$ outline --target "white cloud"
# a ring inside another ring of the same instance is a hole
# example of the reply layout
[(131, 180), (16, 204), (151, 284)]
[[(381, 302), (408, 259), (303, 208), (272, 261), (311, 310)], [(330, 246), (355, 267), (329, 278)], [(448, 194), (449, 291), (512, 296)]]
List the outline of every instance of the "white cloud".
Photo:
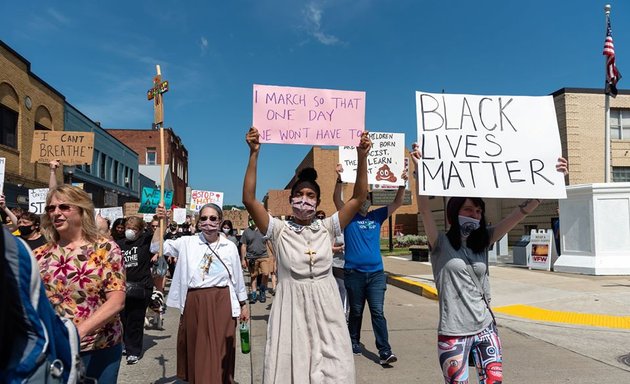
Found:
[(341, 43), (340, 39), (333, 35), (325, 33), (322, 29), (322, 19), (324, 11), (322, 5), (315, 2), (311, 2), (306, 5), (303, 11), (305, 19), (305, 26), (308, 33), (321, 43), (325, 45), (335, 45)]
[(207, 52), (208, 48), (208, 41), (206, 37), (202, 36), (201, 35), (200, 44), (201, 53), (204, 54)]

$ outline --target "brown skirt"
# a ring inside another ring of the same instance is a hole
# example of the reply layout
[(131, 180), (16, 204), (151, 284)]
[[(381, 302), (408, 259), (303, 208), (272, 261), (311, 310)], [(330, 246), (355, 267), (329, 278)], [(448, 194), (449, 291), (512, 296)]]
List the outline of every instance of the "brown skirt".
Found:
[(213, 384), (234, 383), (236, 319), (232, 317), (230, 294), (228, 287), (214, 287), (188, 290), (184, 312), (180, 319), (177, 344), (177, 376), (181, 379), (193, 383), (206, 383)]

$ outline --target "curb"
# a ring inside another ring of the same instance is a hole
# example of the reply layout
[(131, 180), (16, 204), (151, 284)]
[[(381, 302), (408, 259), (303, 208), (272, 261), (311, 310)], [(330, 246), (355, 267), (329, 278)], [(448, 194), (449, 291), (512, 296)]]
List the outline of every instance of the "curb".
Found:
[(387, 283), (415, 294), (417, 294), (429, 299), (434, 300), (438, 299), (437, 291), (435, 287), (412, 280), (396, 274), (385, 271), (387, 278)]

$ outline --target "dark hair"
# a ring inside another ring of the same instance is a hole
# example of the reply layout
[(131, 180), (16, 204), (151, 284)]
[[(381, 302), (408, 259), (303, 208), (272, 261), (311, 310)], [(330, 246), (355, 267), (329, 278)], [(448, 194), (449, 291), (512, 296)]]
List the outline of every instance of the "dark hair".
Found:
[(224, 220), (221, 226), (222, 227), (227, 225), (229, 228), (229, 234), (231, 235), (233, 232), (233, 222), (232, 224), (231, 220), (225, 219), (227, 220)]
[(484, 251), (489, 245), (489, 237), (485, 215), (485, 203), (481, 198), (469, 197), (451, 197), (448, 202), (446, 210), (447, 214), (447, 218), (450, 224), (450, 227), (446, 235), (452, 247), (458, 251), (461, 247), (461, 236), (459, 222), (459, 211), (467, 199), (471, 201), (475, 206), (481, 208), (482, 212), (479, 228), (470, 234), (467, 240), (467, 245), (473, 252), (478, 253)]
[(38, 230), (40, 226), (40, 216), (36, 214), (33, 212), (23, 212), (19, 217), (19, 219), (27, 220), (32, 222), (36, 227)]
[(126, 223), (126, 219), (124, 218), (117, 218), (113, 223), (111, 226), (110, 233), (113, 239), (116, 240), (123, 238), (124, 236), (118, 234), (116, 230), (117, 225), (121, 225), (124, 227)]
[(316, 181), (318, 175), (316, 170), (311, 167), (307, 167), (300, 170), (297, 176), (297, 180), (294, 184), (291, 189), (291, 197), (293, 197), (294, 193), (302, 188), (307, 187), (312, 189), (315, 191), (318, 201), (320, 198), (320, 188)]

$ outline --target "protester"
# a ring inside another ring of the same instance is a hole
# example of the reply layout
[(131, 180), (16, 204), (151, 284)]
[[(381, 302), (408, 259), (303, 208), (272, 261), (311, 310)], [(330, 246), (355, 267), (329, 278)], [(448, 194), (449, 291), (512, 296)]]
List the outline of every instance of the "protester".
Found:
[[(344, 282), (348, 297), (349, 309), (348, 327), (352, 344), (353, 353), (358, 354), (362, 353), (360, 338), (364, 307), (367, 301), (369, 307), (376, 346), (378, 350), (381, 365), (388, 365), (397, 361), (397, 357), (393, 354), (388, 337), (387, 321), (384, 315), (384, 302), (386, 287), (386, 280), (380, 247), (381, 224), (389, 217), (402, 205), (405, 189), (403, 185), (398, 188), (393, 202), (386, 206), (369, 211), (371, 203), (371, 193), (345, 229), (344, 234), (345, 247), (344, 252)], [(342, 184), (340, 173), (343, 171), (340, 164), (335, 168), (338, 174), (333, 196), (333, 200), (337, 209), (341, 209), (344, 204), (341, 196)], [(407, 180), (406, 171), (402, 176), (402, 180)]]
[(109, 218), (102, 217), (100, 213), (98, 213), (95, 218), (95, 221), (99, 235), (103, 236), (104, 238), (111, 239), (111, 233), (110, 229), (111, 223)]
[(234, 234), (233, 224), (232, 224), (231, 220), (224, 220), (222, 224), (222, 231), (224, 235), (238, 247), (239, 243), (239, 241)]
[[(164, 236), (164, 240), (175, 240), (183, 235), (179, 230), (178, 225), (175, 221), (171, 221), (168, 226), (168, 230)], [(169, 275), (171, 279), (173, 278), (176, 265), (177, 257), (168, 256), (164, 254), (164, 257), (167, 259)]]
[(253, 126), (245, 136), (250, 152), (243, 188), (243, 202), (257, 227), (270, 238), (277, 259), (278, 279), (276, 294), (269, 318), (265, 354), (263, 383), (355, 383), (354, 363), (345, 319), (332, 272), (332, 244), (334, 236), (339, 235), (359, 209), (366, 195), (367, 185), (367, 173), (366, 158), (371, 145), (367, 132), (363, 132), (358, 147), (357, 176), (352, 199), (338, 212), (323, 220), (314, 220), (316, 208), (320, 202), (320, 189), (316, 181), (317, 174), (313, 168), (302, 169), (291, 190), (290, 201), (293, 211), (293, 221), (288, 222), (273, 218), (256, 198), (257, 165), (260, 148), (260, 134)]
[(124, 218), (117, 218), (112, 225), (111, 230), (111, 238), (115, 241), (117, 241), (125, 238), (125, 227), (126, 219)]
[[(419, 195), (419, 208), (431, 251), (430, 258), (439, 299), (438, 356), (445, 383), (468, 382), (468, 366), (469, 354), (472, 353), (480, 383), (499, 383), (503, 382), (502, 365), (502, 347), (494, 317), (490, 308), (490, 289), (488, 275), (488, 247), (499, 240), (535, 209), (541, 202), (537, 199), (530, 199), (523, 202), (496, 225), (488, 227), (485, 215), (485, 202), (479, 197), (450, 197), (446, 207), (446, 215), (450, 227), (447, 233), (438, 231), (429, 203), (428, 195)], [(412, 148), (412, 159), (418, 172), (418, 162), (421, 157), (418, 146), (414, 144)], [(560, 157), (556, 166), (557, 171), (567, 174), (567, 161)]]
[(125, 302), (125, 307), (121, 315), (124, 333), (123, 337), (127, 364), (132, 365), (138, 363), (143, 351), (143, 335), (145, 314), (151, 298), (153, 283), (151, 272), (152, 263), (157, 259), (157, 255), (153, 255), (150, 250), (151, 241), (153, 233), (145, 230), (145, 222), (141, 217), (131, 216), (126, 220), (125, 229), (125, 238), (117, 241), (123, 256), (126, 273), (126, 284), (127, 288)]
[(40, 229), (40, 216), (32, 212), (23, 212), (18, 221), (18, 229), (20, 233), (20, 237), (27, 243), (31, 250), (34, 250), (39, 247), (47, 243), (46, 238), (41, 234)]
[(181, 224), (180, 228), (180, 232), (182, 236), (187, 236), (191, 235), (195, 233), (195, 224), (193, 223), (191, 215), (186, 215), (185, 222)]
[[(248, 321), (249, 311), (246, 303), (247, 295), (237, 247), (230, 240), (218, 235), (222, 217), (222, 209), (215, 204), (210, 203), (203, 206), (199, 212), (199, 223), (201, 232), (193, 236), (184, 236), (174, 240), (165, 240), (163, 247), (164, 254), (177, 257), (177, 265), (167, 300), (167, 306), (178, 308), (181, 313), (177, 339), (177, 377), (190, 383), (234, 383), (235, 358), (236, 318), (240, 317), (241, 321)], [(157, 252), (161, 234), (155, 232), (151, 246), (151, 252)], [(160, 205), (158, 209), (158, 217), (165, 217), (165, 211)]]
[[(166, 280), (166, 274), (168, 271), (168, 264), (164, 255), (161, 259), (156, 253), (156, 257), (151, 259), (156, 261), (154, 261), (151, 269), (153, 280), (154, 288), (163, 293), (165, 288)], [(150, 235), (152, 236), (154, 232), (159, 231), (159, 219), (155, 215), (149, 224), (147, 231), (150, 231)]]
[[(272, 266), (267, 247), (267, 239), (256, 226), (254, 221), (250, 218), (248, 223), (249, 227), (245, 229), (240, 239), (241, 247), (242, 266), (249, 269), (251, 279), (250, 294), (249, 300), (250, 304), (254, 304), (257, 300), (261, 303), (266, 303), (266, 290)], [(258, 278), (260, 275), (260, 285), (258, 288)], [(257, 296), (257, 287), (260, 293)]]
[[(18, 216), (14, 213), (13, 209), (9, 209), (6, 203), (4, 194), (0, 194), (0, 208), (4, 215), (4, 224), (6, 225), (10, 232), (15, 232), (18, 228)], [(20, 208), (20, 214), (22, 213)]]
[(48, 298), (58, 314), (73, 321), (77, 327), (81, 341), (81, 357), (86, 368), (86, 375), (97, 379), (99, 384), (116, 383), (122, 350), (122, 327), (119, 315), (125, 304), (125, 275), (120, 249), (116, 243), (99, 236), (95, 223), (94, 207), (90, 196), (80, 188), (66, 185), (61, 185), (50, 190), (46, 200), (45, 214), (42, 218), (42, 230), (50, 242), (35, 251)]

